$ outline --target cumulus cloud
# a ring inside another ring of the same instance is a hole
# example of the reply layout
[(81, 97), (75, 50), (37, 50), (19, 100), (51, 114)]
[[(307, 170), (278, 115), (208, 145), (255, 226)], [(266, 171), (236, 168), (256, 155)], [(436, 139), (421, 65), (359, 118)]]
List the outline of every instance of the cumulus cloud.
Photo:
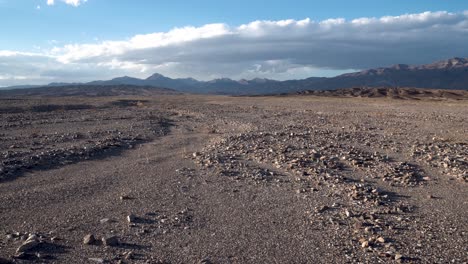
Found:
[[(87, 2), (87, 0), (58, 0), (65, 3), (69, 5), (75, 6), (76, 7), (85, 2)], [(47, 0), (47, 5), (53, 5), (55, 4), (55, 0)]]
[[(2, 62), (17, 59), (14, 63), (17, 73), (5, 68), (7, 76), (27, 76), (27, 72), (33, 68), (37, 76), (61, 80), (74, 77), (78, 80), (97, 78), (101, 79), (121, 73), (141, 77), (157, 72), (173, 77), (183, 77), (190, 76), (202, 79), (222, 77), (243, 78), (263, 77), (282, 79), (302, 78), (320, 75), (333, 75), (354, 69), (364, 69), (401, 63), (418, 64), (457, 56), (468, 57), (468, 12), (454, 13), (441, 11), (375, 18), (371, 17), (352, 19), (334, 18), (320, 21), (306, 20), (255, 21), (239, 26), (232, 26), (225, 24), (210, 24), (199, 27), (190, 27), (176, 28), (170, 31), (134, 36), (125, 40), (59, 46), (39, 54), (24, 54), (12, 52), (0, 52), (0, 73)], [(31, 64), (24, 56), (38, 61)], [(21, 73), (20, 68), (28, 69)]]

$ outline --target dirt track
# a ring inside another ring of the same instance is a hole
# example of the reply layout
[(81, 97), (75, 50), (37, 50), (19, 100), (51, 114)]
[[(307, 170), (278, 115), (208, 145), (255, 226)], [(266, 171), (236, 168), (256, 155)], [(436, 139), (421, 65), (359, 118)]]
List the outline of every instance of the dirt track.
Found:
[[(464, 101), (407, 101), (384, 99), (313, 97), (309, 96), (238, 98), (176, 95), (148, 98), (54, 98), (1, 103), (18, 106), (16, 113), (1, 113), (2, 125), (0, 129), (2, 159), (16, 165), (14, 171), (3, 171), (0, 189), (0, 257), (11, 260), (17, 249), (31, 233), (38, 234), (40, 243), (14, 262), (79, 263), (235, 263), (388, 263), (396, 262), (421, 263), (468, 263), (468, 191), (466, 183), (468, 175), (468, 103)], [(83, 245), (83, 239), (89, 233), (99, 238), (111, 235), (118, 236), (119, 245), (106, 247), (98, 243)], [(89, 105), (84, 109), (53, 108), (49, 111), (33, 112), (33, 106), (46, 105)], [(53, 167), (41, 162), (24, 165), (35, 154), (59, 160)], [(91, 154), (81, 149), (84, 144), (97, 152)], [(132, 99), (131, 104), (119, 105), (121, 99)], [(129, 215), (135, 216), (131, 224), (126, 220)], [(70, 151), (85, 154), (69, 156)], [(61, 122), (49, 122), (54, 117)]]

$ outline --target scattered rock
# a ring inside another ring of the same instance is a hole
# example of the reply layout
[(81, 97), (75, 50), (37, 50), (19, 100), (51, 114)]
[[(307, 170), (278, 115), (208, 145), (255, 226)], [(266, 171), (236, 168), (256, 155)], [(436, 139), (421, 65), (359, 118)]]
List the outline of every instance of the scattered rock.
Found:
[(89, 261), (97, 263), (107, 263), (107, 261), (105, 259), (101, 258), (88, 258)]
[(93, 236), (95, 235), (90, 234), (86, 235), (83, 239), (83, 244), (87, 245), (91, 245), (95, 243), (96, 242), (96, 238)]
[(31, 250), (40, 244), (41, 243), (37, 240), (37, 236), (35, 235), (30, 235), (26, 241), (18, 248), (16, 252), (19, 253), (23, 252), (27, 252)]
[(20, 253), (16, 253), (13, 257), (15, 259), (27, 260), (30, 259), (31, 255), (24, 252), (18, 252)]
[(130, 223), (135, 223), (137, 218), (135, 215), (131, 214), (127, 216), (127, 221)]
[(131, 251), (127, 252), (126, 252), (123, 254), (125, 259), (128, 260), (134, 259), (134, 253)]
[(361, 247), (364, 248), (370, 247), (369, 246), (369, 242), (367, 241), (365, 241), (361, 243)]
[(104, 246), (117, 246), (119, 243), (118, 237), (116, 236), (110, 236), (106, 237), (103, 237), (102, 240)]
[(325, 212), (326, 210), (331, 209), (327, 206), (323, 206), (321, 207), (316, 209), (316, 212), (321, 213)]
[(102, 224), (105, 224), (111, 222), (111, 219), (107, 218), (104, 218), (100, 220), (101, 225)]
[(199, 260), (199, 264), (212, 264), (213, 262), (208, 258), (206, 258), (200, 261)]

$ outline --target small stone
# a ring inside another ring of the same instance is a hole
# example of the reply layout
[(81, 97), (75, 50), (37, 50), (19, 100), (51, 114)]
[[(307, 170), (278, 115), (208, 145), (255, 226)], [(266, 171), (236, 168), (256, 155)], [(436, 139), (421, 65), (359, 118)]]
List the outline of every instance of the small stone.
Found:
[(403, 258), (404, 257), (400, 254), (396, 254), (395, 256), (395, 260), (402, 260)]
[(85, 236), (83, 240), (83, 244), (87, 245), (91, 245), (95, 243), (96, 241), (95, 237), (93, 236), (95, 235), (89, 234)]
[(131, 198), (130, 197), (126, 195), (122, 195), (121, 197), (120, 195), (120, 200), (130, 200)]
[(385, 239), (382, 237), (378, 237), (377, 240), (377, 242), (381, 243), (385, 243)]
[(321, 213), (329, 209), (331, 209), (327, 206), (323, 206), (319, 208), (316, 210), (318, 213)]
[(105, 260), (101, 258), (88, 258), (89, 261), (97, 263), (106, 263), (106, 260)]
[(118, 237), (116, 236), (111, 236), (107, 237), (103, 237), (102, 240), (104, 246), (117, 246), (119, 243)]
[(26, 239), (27, 243), (29, 241), (33, 241), (38, 240), (38, 236), (35, 234), (31, 234), (27, 237), (27, 241)]
[(367, 241), (363, 241), (365, 242), (362, 242), (361, 246), (362, 248), (366, 248), (369, 247), (369, 242)]
[(345, 214), (347, 217), (351, 217), (353, 215), (349, 210), (345, 210)]
[(136, 216), (132, 214), (131, 214), (127, 216), (127, 221), (130, 223), (135, 223), (136, 219)]
[(102, 224), (109, 223), (111, 220), (108, 218), (104, 218), (100, 220), (101, 225)]
[(23, 243), (17, 250), (16, 252), (19, 253), (26, 252), (34, 248), (38, 245), (39, 245), (39, 241), (35, 240), (29, 240), (29, 239)]
[(201, 264), (212, 264), (211, 260), (208, 258), (202, 260), (198, 263)]
[(124, 253), (124, 254), (126, 260), (130, 260), (134, 258), (134, 253), (131, 251), (129, 252)]
[(25, 260), (29, 259), (30, 255), (25, 253), (26, 252), (20, 252), (16, 254), (12, 257), (15, 259), (18, 259)]

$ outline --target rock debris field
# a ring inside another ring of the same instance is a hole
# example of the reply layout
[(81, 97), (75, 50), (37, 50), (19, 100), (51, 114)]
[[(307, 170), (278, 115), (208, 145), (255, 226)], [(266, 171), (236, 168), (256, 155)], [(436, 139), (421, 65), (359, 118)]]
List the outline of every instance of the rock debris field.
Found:
[(0, 98), (0, 263), (468, 263), (468, 101), (443, 98), (415, 100), (380, 98), (347, 98), (307, 95), (260, 97), (235, 97), (160, 94), (148, 96), (58, 97), (20, 97)]

